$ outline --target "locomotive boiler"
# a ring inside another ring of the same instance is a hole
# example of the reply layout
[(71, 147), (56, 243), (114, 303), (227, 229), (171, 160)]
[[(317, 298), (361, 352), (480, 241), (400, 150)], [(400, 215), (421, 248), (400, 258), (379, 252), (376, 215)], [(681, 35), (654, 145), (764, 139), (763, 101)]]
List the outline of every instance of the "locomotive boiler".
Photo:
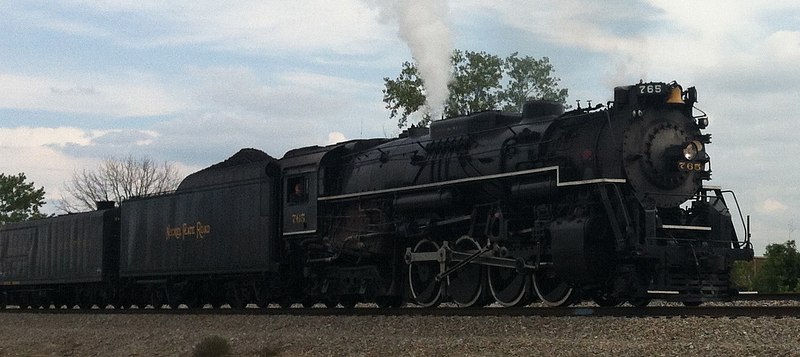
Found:
[(520, 113), (489, 111), (435, 121), (428, 127), (411, 127), (397, 138), (353, 140), (323, 147), (315, 146), (291, 150), (278, 160), (256, 149), (245, 149), (225, 161), (188, 176), (175, 193), (135, 198), (98, 211), (8, 225), (0, 229), (0, 305), (47, 306), (187, 306), (194, 309), (206, 305), (240, 307), (250, 304), (353, 306), (362, 301), (395, 308), (409, 302), (429, 308), (448, 301), (465, 308), (488, 305), (521, 306), (536, 300), (557, 307), (588, 298), (605, 307), (620, 304), (647, 305), (653, 297), (691, 304), (729, 299), (736, 292), (729, 279), (733, 263), (754, 256), (747, 226), (737, 235), (728, 203), (733, 194), (711, 185), (711, 164), (706, 149), (711, 142), (706, 115), (693, 116), (698, 91), (673, 83), (650, 82), (616, 88), (609, 104), (566, 111), (560, 103), (545, 101), (526, 102)]

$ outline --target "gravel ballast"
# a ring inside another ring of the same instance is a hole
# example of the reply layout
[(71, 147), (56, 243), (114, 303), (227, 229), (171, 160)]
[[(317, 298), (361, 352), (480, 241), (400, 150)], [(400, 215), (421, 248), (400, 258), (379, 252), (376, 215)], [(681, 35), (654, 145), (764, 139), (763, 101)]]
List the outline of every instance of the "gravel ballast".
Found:
[(527, 356), (542, 354), (549, 356), (800, 356), (800, 318), (681, 318), (533, 317), (350, 317), (203, 315), (88, 315), (0, 314), (0, 356), (191, 356), (193, 348), (205, 337), (219, 336), (228, 340), (235, 356)]

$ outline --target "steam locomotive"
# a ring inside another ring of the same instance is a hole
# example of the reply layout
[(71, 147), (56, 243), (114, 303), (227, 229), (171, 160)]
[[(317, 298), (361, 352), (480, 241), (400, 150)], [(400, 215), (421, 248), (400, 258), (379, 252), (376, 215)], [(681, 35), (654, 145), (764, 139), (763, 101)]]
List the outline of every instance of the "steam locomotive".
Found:
[(627, 303), (643, 307), (656, 298), (696, 305), (706, 301), (728, 300), (736, 291), (729, 280), (733, 262), (754, 256), (747, 223), (742, 239), (737, 235), (728, 202), (732, 195), (718, 187), (703, 184), (711, 178), (710, 158), (705, 152), (712, 136), (701, 132), (709, 124), (706, 115), (692, 115), (698, 92), (692, 87), (685, 90), (676, 83), (649, 82), (615, 88), (613, 102), (566, 112), (560, 102), (528, 101), (519, 114), (490, 111), (435, 121), (428, 127), (411, 127), (397, 138), (354, 140), (323, 147), (315, 146), (291, 150), (278, 160), (256, 149), (244, 149), (227, 160), (188, 176), (175, 192), (99, 205), (97, 211), (5, 225), (0, 231), (0, 306), (117, 306), (190, 307), (257, 304), (351, 306), (368, 301), (383, 307), (397, 307), (409, 302), (428, 308), (449, 301), (465, 308), (488, 305), (521, 306), (536, 300), (558, 307), (590, 298), (603, 307)]

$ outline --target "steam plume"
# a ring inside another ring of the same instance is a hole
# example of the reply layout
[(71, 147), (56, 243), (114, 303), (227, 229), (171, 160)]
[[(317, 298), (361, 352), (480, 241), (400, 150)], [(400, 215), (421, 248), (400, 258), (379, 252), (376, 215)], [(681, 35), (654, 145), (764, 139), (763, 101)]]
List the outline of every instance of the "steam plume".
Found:
[(406, 42), (417, 65), (418, 70), (424, 84), (427, 104), (434, 120), (443, 112), (445, 102), (450, 94), (447, 86), (451, 77), (451, 65), (450, 58), (452, 53), (450, 35), (450, 29), (447, 21), (448, 5), (447, 0), (391, 0), (391, 8), (399, 24), (399, 37)]

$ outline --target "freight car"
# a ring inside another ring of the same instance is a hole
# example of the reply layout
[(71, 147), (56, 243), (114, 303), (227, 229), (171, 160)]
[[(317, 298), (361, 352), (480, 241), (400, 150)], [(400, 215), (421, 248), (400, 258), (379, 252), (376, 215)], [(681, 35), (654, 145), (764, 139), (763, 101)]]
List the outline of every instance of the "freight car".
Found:
[(105, 304), (108, 288), (118, 284), (119, 247), (119, 209), (102, 202), (97, 211), (4, 225), (0, 230), (0, 279), (2, 283), (0, 297), (0, 308), (9, 304), (27, 306), (47, 306), (51, 304), (73, 306), (78, 305), (86, 309), (95, 304)]
[(655, 297), (692, 304), (731, 298), (730, 272), (734, 261), (753, 258), (747, 226), (739, 240), (723, 189), (703, 184), (711, 177), (706, 116), (692, 115), (698, 92), (672, 83), (651, 82), (616, 88), (611, 103), (566, 112), (561, 104), (547, 101), (526, 102), (521, 113), (485, 112), (433, 122), (429, 128), (413, 127), (394, 139), (355, 140), (328, 146), (293, 149), (278, 160), (255, 149), (244, 149), (226, 161), (188, 176), (175, 193), (130, 199), (117, 208), (9, 225), (0, 229), (0, 303), (28, 306), (96, 305), (211, 306), (279, 303), (284, 307), (296, 303), (353, 306), (359, 302), (374, 302), (381, 306), (400, 306), (407, 302), (430, 307), (448, 300), (466, 308), (494, 303), (516, 307), (538, 299), (554, 307), (589, 298), (604, 306), (626, 302), (642, 307)]

